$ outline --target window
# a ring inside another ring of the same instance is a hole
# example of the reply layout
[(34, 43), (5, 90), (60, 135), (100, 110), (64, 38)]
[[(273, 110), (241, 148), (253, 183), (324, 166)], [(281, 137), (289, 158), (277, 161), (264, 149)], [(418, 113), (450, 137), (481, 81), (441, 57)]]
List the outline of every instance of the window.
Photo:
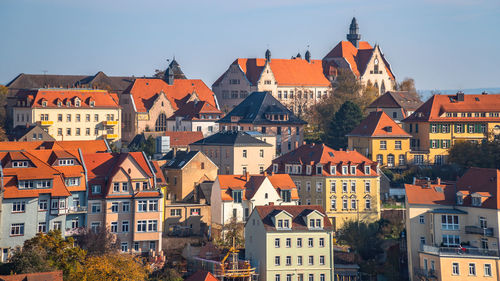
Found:
[(399, 156), (399, 166), (404, 166), (405, 164), (405, 155), (401, 154)]
[(39, 203), (39, 211), (44, 211), (48, 210), (48, 200), (40, 200)]
[(314, 274), (309, 274), (308, 277), (308, 281), (314, 281)]
[(356, 192), (356, 182), (357, 181), (353, 180), (351, 182), (351, 192), (354, 193)]
[(297, 248), (301, 248), (302, 246), (302, 238), (297, 238)]
[(122, 221), (122, 230), (120, 231), (125, 232), (129, 232), (129, 221)]
[(247, 150), (243, 150), (243, 158), (247, 158)]
[(74, 159), (61, 159), (58, 161), (58, 165), (63, 166), (70, 166), (74, 165)]
[(25, 201), (15, 201), (17, 202), (13, 202), (12, 207), (12, 212), (25, 212)]
[(312, 170), (312, 166), (311, 165), (307, 165), (306, 168), (306, 174), (309, 175), (311, 174)]
[(120, 190), (119, 186), (120, 188), (120, 183), (115, 182), (113, 185), (113, 191), (115, 192), (119, 192)]
[(62, 118), (63, 120), (62, 114), (58, 114), (58, 122), (62, 122)]
[(380, 150), (386, 150), (387, 148), (387, 142), (385, 140), (381, 140), (380, 143)]
[(142, 200), (138, 201), (138, 212), (146, 212), (147, 210), (147, 200)]
[(297, 265), (299, 265), (299, 266), (303, 264), (303, 261), (302, 256), (297, 256)]
[(134, 251), (139, 251), (139, 242), (134, 242)]
[[(292, 260), (291, 256), (286, 256), (286, 265), (289, 266), (293, 263), (292, 262), (291, 260)], [(291, 275), (290, 276), (291, 278)]]
[(356, 166), (350, 166), (350, 169), (351, 175), (355, 175), (356, 173)]
[(308, 259), (308, 265), (314, 265), (314, 256), (309, 256)]
[(316, 168), (316, 173), (317, 175), (321, 175), (322, 173), (322, 166), (321, 165), (317, 165)]
[(275, 256), (275, 265), (278, 266), (280, 265), (280, 256)]
[(342, 166), (342, 173), (343, 175), (347, 175), (348, 173), (348, 166)]
[(190, 210), (190, 215), (193, 216), (200, 216), (201, 214), (201, 209), (199, 208), (194, 208)]
[(389, 154), (388, 156), (387, 154), (387, 166), (390, 167), (394, 167), (395, 165), (395, 159), (393, 154)]
[(286, 238), (286, 247), (289, 248), (291, 247), (291, 238)]
[(92, 193), (95, 194), (100, 194), (101, 192), (101, 186), (99, 185), (92, 185)]
[(41, 233), (46, 233), (47, 231), (47, 227), (46, 222), (42, 222), (38, 223), (38, 232)]
[(459, 228), (459, 220), (457, 215), (442, 215), (442, 229), (447, 230), (458, 230)]
[(309, 192), (311, 191), (311, 183), (312, 182), (308, 181), (306, 183), (306, 191)]
[(343, 198), (342, 203), (342, 208), (343, 210), (347, 210), (348, 208), (348, 200), (347, 198)]
[(355, 210), (356, 208), (357, 210), (357, 202), (356, 198), (351, 198), (351, 209)]
[(241, 203), (242, 201), (242, 192), (239, 190), (233, 190), (232, 192), (233, 202), (236, 203)]
[(264, 156), (264, 151), (262, 148), (259, 152), (259, 155), (262, 159)]
[(280, 238), (275, 238), (275, 248), (280, 248)]
[(128, 242), (122, 242), (121, 245), (121, 251), (123, 252), (127, 252), (128, 250)]
[(459, 263), (452, 263), (452, 275), (459, 275)]
[(111, 222), (110, 232), (111, 231), (113, 233), (117, 233), (118, 231), (118, 222), (114, 221), (116, 222)]
[(100, 226), (100, 222), (92, 222), (91, 225), (91, 230), (95, 233), (99, 231)]
[(11, 236), (23, 236), (24, 234), (24, 223), (14, 223), (16, 224), (11, 224), (10, 233)]
[[(12, 163), (12, 167), (17, 168), (21, 168), (28, 167), (28, 161), (13, 161)], [(34, 135), (36, 135), (35, 133)]]
[(147, 230), (147, 221), (145, 220), (139, 220), (137, 223), (137, 231), (140, 232), (146, 232)]
[(158, 201), (156, 200), (149, 200), (148, 203), (148, 209), (150, 212), (153, 211), (158, 211)]
[(331, 207), (332, 210), (336, 210), (336, 200), (337, 199), (334, 198), (330, 199), (331, 205), (330, 203)]
[[(308, 238), (308, 247), (313, 247), (314, 246), (314, 242), (313, 238)], [(314, 223), (314, 220), (310, 220), (313, 221)]]
[(421, 224), (425, 224), (425, 219), (424, 215), (419, 215), (419, 223)]
[(94, 213), (100, 213), (101, 211), (101, 203), (92, 203), (91, 208), (91, 212)]
[(320, 265), (325, 265), (325, 256), (321, 256), (320, 255), (319, 260)]
[(54, 222), (53, 223), (53, 230), (61, 230), (62, 224), (62, 222), (60, 221), (56, 221)]
[(365, 186), (365, 192), (368, 193), (371, 191), (371, 185), (369, 180), (367, 180), (364, 182)]
[(383, 155), (379, 154), (376, 156), (376, 160), (379, 165), (383, 165)]
[(117, 202), (113, 202), (111, 206), (111, 212), (116, 213), (118, 213), (119, 209), (119, 203)]
[(491, 264), (484, 264), (484, 276), (486, 276), (491, 277), (492, 275)]
[(148, 232), (157, 232), (158, 221), (156, 220), (148, 220)]
[(97, 114), (94, 115), (94, 120), (95, 122), (99, 122), (99, 115)]
[(319, 247), (324, 247), (325, 245), (324, 244), (324, 240), (325, 242), (324, 238), (319, 238)]
[(366, 198), (365, 201), (365, 209), (370, 210), (371, 208), (371, 200), (370, 198)]
[(316, 192), (322, 192), (322, 182), (316, 182)]
[(171, 209), (170, 211), (170, 215), (176, 217), (180, 217), (181, 215), (181, 209)]
[(469, 263), (469, 275), (475, 276), (476, 274), (476, 268), (474, 263)]
[[(275, 277), (275, 281), (280, 281), (280, 274), (276, 274)], [(267, 83), (267, 80), (266, 81)]]
[(444, 246), (448, 247), (452, 246), (456, 246), (460, 245), (460, 237), (457, 235), (443, 235), (442, 238), (442, 242)]
[(80, 178), (78, 177), (73, 177), (69, 178), (66, 178), (65, 181), (66, 186), (79, 186), (80, 184)]

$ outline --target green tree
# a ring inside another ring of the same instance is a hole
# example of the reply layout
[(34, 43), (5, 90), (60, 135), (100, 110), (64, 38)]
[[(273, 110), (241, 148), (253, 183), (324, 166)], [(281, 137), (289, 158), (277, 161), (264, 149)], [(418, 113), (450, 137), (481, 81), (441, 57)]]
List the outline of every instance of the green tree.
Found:
[(151, 281), (182, 281), (183, 279), (181, 275), (173, 268), (167, 268), (167, 266), (164, 267), (164, 268), (151, 274), (148, 280)]
[(351, 220), (344, 223), (343, 227), (338, 230), (337, 241), (339, 244), (348, 246), (358, 255), (364, 260), (374, 259), (378, 254), (382, 253), (381, 246), (382, 241), (380, 233), (380, 226), (378, 222), (369, 223), (362, 221)]
[(448, 162), (456, 164), (464, 168), (474, 167), (489, 168), (493, 168), (500, 169), (500, 141), (496, 140), (491, 141), (485, 141), (481, 143), (475, 143), (464, 141), (460, 142), (456, 142), (449, 150), (449, 155)]
[(146, 138), (143, 133), (139, 135), (136, 135), (128, 147), (129, 151), (133, 152), (137, 152), (137, 151), (141, 152), (143, 151), (149, 156), (153, 156), (153, 155), (156, 151), (156, 140), (151, 135)]
[(244, 238), (244, 224), (237, 221), (236, 217), (232, 217), (229, 222), (224, 225), (219, 235), (215, 240), (215, 245), (221, 248), (228, 249), (232, 247), (234, 242), (235, 248), (244, 248), (245, 243)]
[(347, 147), (347, 139), (346, 135), (352, 131), (362, 121), (363, 117), (362, 113), (360, 109), (357, 105), (350, 101), (346, 101), (341, 107), (334, 115), (325, 131), (323, 140), (325, 144), (335, 149), (343, 148)]
[(62, 270), (65, 279), (69, 278), (76, 272), (82, 269), (82, 263), (85, 258), (86, 252), (79, 247), (74, 245), (74, 241), (71, 237), (63, 239), (59, 230), (51, 231), (47, 234), (39, 233), (31, 239), (25, 241), (22, 248), (16, 249), (10, 261), (13, 265), (13, 271), (16, 273), (26, 273), (56, 270)]

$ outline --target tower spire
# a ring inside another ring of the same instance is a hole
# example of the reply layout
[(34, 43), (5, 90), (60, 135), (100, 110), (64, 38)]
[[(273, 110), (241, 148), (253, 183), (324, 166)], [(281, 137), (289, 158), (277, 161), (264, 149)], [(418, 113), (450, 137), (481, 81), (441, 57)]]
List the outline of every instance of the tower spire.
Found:
[(349, 32), (347, 35), (347, 40), (351, 42), (356, 48), (359, 48), (359, 40), (361, 39), (361, 35), (359, 33), (359, 27), (358, 25), (355, 17), (353, 17), (349, 28)]

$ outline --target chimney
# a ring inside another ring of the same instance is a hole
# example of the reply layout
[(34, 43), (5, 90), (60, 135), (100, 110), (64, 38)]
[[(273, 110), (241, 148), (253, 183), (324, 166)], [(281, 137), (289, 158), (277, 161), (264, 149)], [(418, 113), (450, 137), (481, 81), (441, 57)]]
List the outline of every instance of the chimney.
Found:
[(487, 95), (488, 94), (485, 90), (484, 92), (483, 90), (482, 95)]
[(457, 101), (464, 101), (464, 93), (462, 91), (458, 91), (460, 92), (457, 92), (456, 97)]
[(274, 202), (269, 202), (269, 206), (274, 206)]
[(247, 171), (244, 176), (245, 176), (245, 180), (248, 181), (249, 179), (249, 172)]
[(413, 183), (411, 184), (415, 185), (416, 183), (416, 177), (413, 177)]
[(441, 185), (441, 178), (439, 177), (438, 176), (436, 180), (437, 184), (437, 185)]
[(264, 170), (263, 175), (267, 177), (268, 175), (267, 171), (265, 171)]

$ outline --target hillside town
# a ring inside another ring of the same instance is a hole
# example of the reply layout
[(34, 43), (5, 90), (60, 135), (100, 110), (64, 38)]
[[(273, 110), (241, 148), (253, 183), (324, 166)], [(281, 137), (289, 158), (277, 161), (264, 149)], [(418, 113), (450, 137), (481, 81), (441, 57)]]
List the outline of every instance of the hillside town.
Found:
[(2, 107), (0, 154), (0, 280), (148, 280), (233, 281), (500, 280), (500, 93), (419, 95), (412, 78), (400, 78), (390, 65), (390, 57), (378, 43), (362, 41), (361, 27), (355, 17), (342, 27), (347, 34), (325, 54), (300, 53), (284, 58), (263, 47), (262, 57), (236, 57), (211, 85), (184, 73), (181, 58), (170, 58), (168, 67), (148, 77), (112, 76), (96, 69), (95, 75), (41, 74), (20, 73), (0, 88)]

